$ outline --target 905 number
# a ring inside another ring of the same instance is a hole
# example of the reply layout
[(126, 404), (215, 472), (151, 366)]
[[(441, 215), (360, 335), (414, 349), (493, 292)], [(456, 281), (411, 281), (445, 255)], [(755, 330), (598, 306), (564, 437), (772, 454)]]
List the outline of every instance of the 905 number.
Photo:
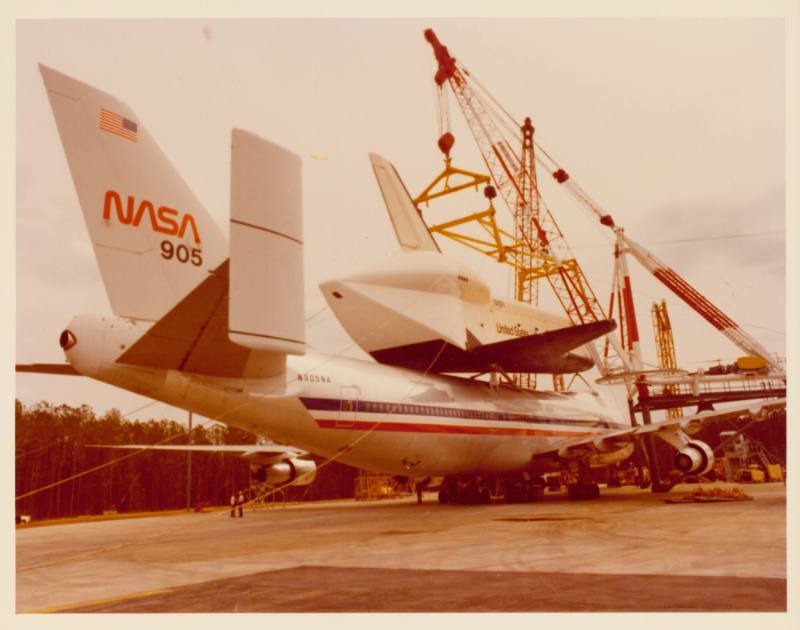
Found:
[(202, 250), (194, 248), (189, 249), (186, 245), (180, 244), (176, 246), (170, 241), (165, 240), (161, 242), (161, 257), (168, 260), (175, 258), (179, 263), (186, 263), (190, 261), (195, 266), (200, 266), (202, 263)]

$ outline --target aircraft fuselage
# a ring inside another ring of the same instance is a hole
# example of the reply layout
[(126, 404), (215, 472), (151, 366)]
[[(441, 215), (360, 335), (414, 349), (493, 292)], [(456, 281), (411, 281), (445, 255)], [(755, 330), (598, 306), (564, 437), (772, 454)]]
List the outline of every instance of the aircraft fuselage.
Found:
[(559, 460), (531, 462), (532, 456), (571, 438), (623, 428), (600, 397), (591, 394), (520, 391), (506, 387), (493, 388), (482, 381), (419, 372), (365, 361), (312, 353), (286, 357), (286, 369), (276, 376), (265, 378), (230, 378), (205, 376), (179, 370), (134, 366), (115, 362), (121, 352), (149, 327), (145, 324), (111, 316), (79, 316), (67, 326), (76, 342), (65, 350), (69, 361), (81, 374), (272, 439), (283, 442), (365, 469), (419, 477), (470, 474), (498, 474), (559, 468)]

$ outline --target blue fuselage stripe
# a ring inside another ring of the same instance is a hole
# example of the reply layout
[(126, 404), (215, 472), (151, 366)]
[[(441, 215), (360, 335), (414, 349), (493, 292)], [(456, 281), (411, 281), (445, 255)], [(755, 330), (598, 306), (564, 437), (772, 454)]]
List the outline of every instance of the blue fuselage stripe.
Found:
[(623, 425), (607, 421), (543, 416), (508, 412), (458, 408), (451, 407), (362, 400), (347, 400), (328, 398), (300, 397), (300, 400), (308, 410), (321, 411), (343, 411), (361, 413), (373, 413), (422, 416), (430, 416), (463, 419), (529, 423), (534, 424), (550, 424), (617, 429), (628, 428)]

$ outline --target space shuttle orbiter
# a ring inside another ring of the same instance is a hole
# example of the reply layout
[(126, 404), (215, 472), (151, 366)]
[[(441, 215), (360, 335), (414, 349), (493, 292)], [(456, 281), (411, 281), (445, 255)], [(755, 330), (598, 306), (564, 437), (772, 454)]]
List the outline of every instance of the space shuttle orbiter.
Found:
[(522, 303), (493, 298), (490, 287), (478, 274), (461, 263), (442, 254), (393, 165), (381, 156), (370, 153), (371, 163), (399, 244), (405, 253), (389, 263), (349, 277), (323, 283), (320, 287), (336, 317), (357, 344), (380, 363), (434, 372), (475, 373), (494, 371), (497, 367), (507, 372), (572, 373), (590, 369), (594, 363), (585, 350), (572, 351), (615, 328), (613, 321), (601, 321), (573, 327), (567, 319)]

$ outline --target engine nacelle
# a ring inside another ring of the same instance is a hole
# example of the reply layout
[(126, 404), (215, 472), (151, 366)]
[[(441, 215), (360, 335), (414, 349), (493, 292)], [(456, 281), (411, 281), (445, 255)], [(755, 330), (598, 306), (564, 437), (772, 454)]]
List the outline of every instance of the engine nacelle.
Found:
[(699, 440), (690, 440), (685, 447), (676, 452), (674, 459), (674, 464), (677, 469), (683, 473), (704, 474), (713, 468), (714, 459), (714, 455), (713, 451), (708, 444)]
[(253, 471), (253, 477), (260, 482), (273, 486), (288, 484), (292, 484), (300, 486), (309, 485), (315, 480), (317, 467), (314, 461), (295, 458), (266, 466), (260, 466)]

